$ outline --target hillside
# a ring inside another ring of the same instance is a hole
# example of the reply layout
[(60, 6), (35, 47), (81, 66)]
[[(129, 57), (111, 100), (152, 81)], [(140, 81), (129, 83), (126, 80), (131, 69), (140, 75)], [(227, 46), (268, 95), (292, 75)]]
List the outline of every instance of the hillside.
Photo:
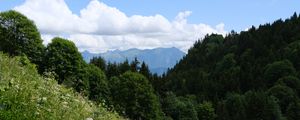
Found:
[(156, 73), (160, 75), (165, 72), (166, 72), (168, 68), (172, 68), (185, 54), (185, 53), (174, 47), (170, 48), (163, 48), (147, 49), (143, 50), (137, 49), (135, 48), (123, 51), (118, 50), (110, 51), (104, 53), (96, 54), (91, 53), (87, 51), (82, 52), (82, 55), (85, 61), (88, 62), (94, 57), (102, 56), (107, 62), (110, 62), (115, 63), (113, 62), (119, 63), (123, 62), (127, 59), (129, 61), (133, 61), (135, 57), (140, 61), (144, 61), (148, 66), (149, 64), (149, 68), (152, 73)]
[[(0, 13), (0, 119), (6, 120), (31, 119), (47, 119), (62, 120), (66, 119), (109, 120), (126, 118), (136, 120), (300, 120), (300, 114), (300, 17), (296, 13), (291, 17), (285, 20), (280, 20), (255, 27), (239, 33), (233, 31), (225, 36), (216, 34), (207, 35), (202, 39), (198, 40), (183, 58), (171, 69), (161, 76), (151, 73), (147, 64), (136, 59), (119, 63), (108, 63), (101, 57), (94, 57), (90, 63), (85, 62), (75, 43), (70, 40), (58, 37), (53, 38), (47, 46), (42, 45), (43, 41), (35, 23), (19, 12), (12, 10)], [(130, 49), (123, 54), (143, 58), (142, 53), (147, 53), (144, 61), (168, 60), (180, 52), (163, 52), (159, 48), (154, 52), (146, 50)], [(122, 59), (121, 51), (114, 51), (105, 55)], [(154, 62), (159, 65), (168, 64), (164, 62)]]
[(1, 108), (0, 117), (1, 120), (9, 120), (26, 119), (35, 120), (46, 119), (61, 120), (65, 119), (82, 120), (89, 118), (96, 120), (112, 120), (123, 119), (115, 113), (106, 111), (106, 110), (102, 105), (98, 106), (84, 98), (77, 93), (70, 89), (68, 89), (61, 85), (58, 85), (56, 81), (50, 77), (41, 77), (37, 72), (34, 65), (30, 63), (26, 57), (20, 57), (10, 58), (6, 55), (0, 54), (0, 110)]
[[(264, 76), (265, 68), (273, 63), (280, 61), (287, 60), (292, 64), (296, 71), (295, 75), (299, 76), (300, 69), (298, 49), (299, 49), (300, 37), (299, 30), (300, 32), (300, 19), (296, 14), (290, 18), (284, 21), (282, 20), (278, 20), (271, 24), (260, 25), (259, 28), (252, 27), (248, 31), (244, 31), (239, 34), (234, 32), (231, 33), (224, 38), (223, 36), (214, 34), (207, 36), (202, 40), (195, 43), (193, 47), (189, 50), (187, 55), (169, 72), (168, 77), (179, 76), (188, 80), (194, 80), (198, 79), (193, 72), (197, 71), (207, 73), (211, 77), (208, 79), (214, 79), (216, 85), (220, 81), (228, 81), (229, 78), (240, 81), (240, 85), (228, 87), (231, 88), (237, 88), (234, 90), (246, 91), (250, 89), (263, 87), (268, 88), (276, 81), (276, 79), (269, 83), (264, 79), (269, 79)], [(235, 70), (228, 73), (230, 69)], [(193, 75), (193, 79), (188, 77)], [(233, 72), (241, 72), (235, 74)], [(217, 76), (223, 76), (218, 78)]]
[[(121, 115), (123, 118), (150, 120), (155, 119), (159, 120), (165, 117), (162, 111), (158, 95), (155, 92), (149, 78), (157, 78), (157, 75), (152, 77), (146, 64), (143, 62), (140, 68), (139, 64), (141, 63), (136, 60), (129, 64), (128, 61), (123, 64), (106, 64), (102, 58), (94, 58), (95, 62), (86, 63), (75, 44), (70, 40), (58, 37), (54, 37), (48, 45), (44, 47), (40, 32), (35, 23), (24, 15), (11, 9), (10, 11), (0, 12), (0, 52), (7, 55), (0, 55), (0, 119), (6, 120), (17, 119), (52, 119), (57, 120), (72, 119), (102, 119), (106, 120), (115, 119), (123, 119), (117, 115)], [(110, 112), (115, 110), (118, 114)], [(103, 66), (108, 69), (102, 69)], [(15, 57), (10, 58), (6, 56)]]
[[(160, 88), (164, 91), (173, 91), (177, 96), (181, 96), (188, 98), (192, 95), (199, 104), (205, 101), (210, 101), (213, 105), (219, 120), (228, 119), (242, 119), (246, 120), (251, 119), (265, 119), (273, 120), (282, 119), (295, 120), (299, 118), (300, 112), (299, 108), (293, 107), (299, 107), (300, 69), (300, 17), (295, 13), (291, 18), (284, 20), (278, 20), (271, 24), (260, 25), (258, 28), (253, 27), (246, 31), (240, 33), (232, 32), (226, 36), (214, 34), (208, 35), (201, 40), (197, 41), (184, 58), (170, 70), (165, 78), (167, 89)], [(170, 115), (174, 118), (171, 111)]]

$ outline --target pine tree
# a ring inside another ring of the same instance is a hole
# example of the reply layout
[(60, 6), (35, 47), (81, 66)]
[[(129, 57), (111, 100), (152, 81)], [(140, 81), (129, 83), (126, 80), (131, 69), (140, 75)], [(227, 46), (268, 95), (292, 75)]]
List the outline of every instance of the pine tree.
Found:
[(132, 61), (130, 65), (132, 73), (133, 72), (138, 72), (139, 68), (139, 65), (140, 63), (136, 57), (135, 57), (134, 61)]
[(143, 61), (141, 65), (141, 67), (139, 71), (139, 73), (140, 73), (145, 76), (145, 77), (149, 79), (151, 74), (149, 69), (148, 66), (149, 65), (145, 65), (147, 64)]

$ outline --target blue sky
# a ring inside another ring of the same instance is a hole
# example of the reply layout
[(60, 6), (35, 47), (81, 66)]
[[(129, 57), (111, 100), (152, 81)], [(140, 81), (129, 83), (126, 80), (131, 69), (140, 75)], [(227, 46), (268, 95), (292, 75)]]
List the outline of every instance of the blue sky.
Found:
[[(189, 18), (189, 23), (205, 23), (211, 25), (215, 25), (222, 22), (227, 26), (225, 28), (229, 31), (233, 29), (237, 31), (242, 30), (252, 25), (256, 26), (263, 23), (271, 22), (280, 18), (284, 19), (289, 17), (295, 12), (300, 13), (300, 0), (187, 0), (132, 0), (100, 0), (108, 5), (109, 5), (117, 8), (124, 12), (128, 15), (151, 15), (160, 14), (164, 16), (169, 19), (173, 19), (177, 14), (179, 12), (187, 10), (194, 12)], [(66, 0), (66, 2), (74, 13), (79, 14), (80, 10), (88, 4), (90, 0)], [(2, 11), (11, 9), (16, 6), (21, 4), (26, 0), (0, 0), (0, 10)]]
[[(190, 23), (205, 23), (211, 25), (215, 25), (222, 22), (226, 25), (225, 29), (229, 30), (233, 29), (237, 31), (243, 30), (249, 26), (254, 25), (258, 25), (267, 22), (271, 22), (277, 19), (290, 17), (294, 12), (300, 13), (300, 0), (101, 0), (105, 3), (111, 6), (114, 6), (121, 10), (129, 15), (139, 14), (142, 15), (146, 15), (161, 14), (169, 19), (173, 19), (177, 14), (179, 12), (186, 10), (194, 12), (188, 19)], [(87, 4), (89, 0), (81, 0), (81, 2), (77, 2), (71, 3), (75, 0), (67, 0), (68, 4), (75, 4), (74, 6), (78, 5), (78, 7), (71, 8), (75, 11), (78, 12), (80, 8)]]
[[(145, 16), (154, 16), (158, 14), (162, 16), (171, 22), (178, 16), (180, 12), (189, 11), (193, 12), (185, 19), (188, 21), (188, 24), (203, 24), (208, 25), (212, 27), (222, 23), (225, 25), (224, 30), (228, 31), (232, 30), (239, 31), (244, 30), (252, 25), (258, 26), (259, 24), (263, 24), (267, 22), (271, 22), (280, 18), (284, 19), (289, 17), (295, 12), (300, 13), (300, 0), (233, 0), (167, 0), (104, 0), (97, 1), (110, 7), (114, 7), (129, 17), (134, 15)], [(89, 5), (91, 0), (64, 0), (70, 10), (75, 14), (79, 16), (81, 10), (85, 8)], [(24, 4), (25, 0), (0, 0), (0, 11), (3, 11), (15, 8), (17, 6)], [(168, 45), (173, 48), (173, 46), (177, 47), (176, 44)], [(135, 45), (130, 47), (136, 47)], [(110, 49), (115, 49), (111, 47)], [(35, 1), (37, 0), (30, 0)]]

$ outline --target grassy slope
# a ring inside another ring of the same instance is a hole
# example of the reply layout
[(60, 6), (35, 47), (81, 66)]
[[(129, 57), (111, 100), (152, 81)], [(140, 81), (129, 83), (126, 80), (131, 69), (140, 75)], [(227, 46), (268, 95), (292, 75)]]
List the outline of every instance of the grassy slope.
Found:
[(83, 120), (88, 118), (92, 118), (95, 120), (108, 120), (123, 119), (114, 113), (106, 111), (105, 108), (96, 105), (69, 89), (57, 84), (57, 83), (54, 79), (50, 78), (41, 77), (37, 72), (34, 65), (29, 63), (26, 58), (18, 57), (14, 58), (10, 58), (0, 52), (0, 120), (8, 120), (15, 119), (13, 120), (26, 119), (34, 120), (47, 119), (60, 120), (64, 119), (73, 120)]

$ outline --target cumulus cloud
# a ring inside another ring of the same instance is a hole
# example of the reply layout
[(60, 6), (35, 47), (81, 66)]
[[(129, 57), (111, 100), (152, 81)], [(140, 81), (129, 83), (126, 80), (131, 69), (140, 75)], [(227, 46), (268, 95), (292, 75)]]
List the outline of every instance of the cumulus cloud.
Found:
[(62, 32), (66, 32), (70, 33), (74, 31), (76, 31), (76, 23), (81, 19), (76, 15), (72, 14), (72, 13), (66, 4), (63, 0), (26, 0), (24, 4), (20, 6), (18, 6), (14, 9), (24, 14), (35, 22), (42, 33), (47, 33), (58, 34)]
[(193, 13), (189, 11), (180, 12), (173, 20), (168, 20), (163, 16), (158, 14), (151, 16), (144, 16), (138, 15), (128, 16), (117, 8), (108, 6), (104, 3), (97, 0), (92, 0), (85, 8), (81, 10), (79, 15), (72, 13), (72, 12), (67, 5), (64, 0), (27, 0), (21, 5), (14, 8), (16, 10), (24, 14), (34, 21), (37, 25), (42, 34), (45, 44), (49, 43), (52, 37), (57, 36), (67, 36), (67, 38), (71, 40), (78, 46), (80, 50), (87, 50), (91, 52), (104, 52), (108, 50), (119, 49), (139, 48), (143, 49), (147, 48), (164, 47), (177, 47), (184, 51), (186, 51), (198, 39), (209, 33), (217, 33), (225, 35), (224, 24), (220, 23), (214, 27), (204, 24), (189, 24), (187, 18)]

